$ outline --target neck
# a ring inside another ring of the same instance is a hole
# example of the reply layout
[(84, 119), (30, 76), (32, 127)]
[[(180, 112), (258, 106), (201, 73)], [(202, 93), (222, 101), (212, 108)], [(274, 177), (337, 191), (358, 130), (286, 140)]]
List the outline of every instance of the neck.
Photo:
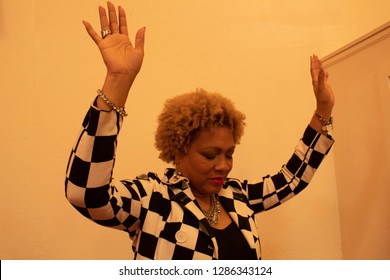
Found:
[(212, 198), (210, 197), (213, 195), (202, 195), (194, 194), (194, 195), (202, 210), (207, 211), (210, 209), (211, 201)]

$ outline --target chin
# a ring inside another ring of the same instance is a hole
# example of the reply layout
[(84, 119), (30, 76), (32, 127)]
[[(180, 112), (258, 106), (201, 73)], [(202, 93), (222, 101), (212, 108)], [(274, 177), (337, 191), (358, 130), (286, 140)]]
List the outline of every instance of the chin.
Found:
[(222, 188), (223, 185), (212, 185), (210, 186), (212, 187), (208, 188), (210, 195), (217, 194), (219, 193)]

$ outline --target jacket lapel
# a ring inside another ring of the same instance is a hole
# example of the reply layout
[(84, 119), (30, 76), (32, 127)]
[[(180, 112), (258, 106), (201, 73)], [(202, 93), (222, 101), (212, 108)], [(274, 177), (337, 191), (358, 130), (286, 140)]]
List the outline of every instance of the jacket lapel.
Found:
[(254, 218), (254, 212), (247, 206), (246, 197), (242, 193), (238, 192), (234, 192), (228, 188), (222, 188), (218, 195), (221, 203), (232, 219), (235, 224), (236, 224), (247, 241), (250, 247), (256, 249), (257, 256), (260, 257), (261, 255), (259, 242), (259, 238), (257, 228), (255, 224)]
[[(219, 194), (221, 204), (229, 214), (233, 221), (238, 227), (251, 248), (256, 248), (257, 256), (261, 256), (260, 250), (259, 239), (256, 226), (253, 219), (254, 212), (247, 206), (245, 197), (242, 193), (234, 192), (228, 188), (222, 188)], [(184, 177), (175, 175), (172, 169), (168, 169), (166, 173), (165, 182), (170, 188), (171, 194), (171, 199), (179, 204), (184, 210), (188, 210), (190, 212), (200, 221), (201, 229), (207, 233), (212, 239), (214, 246), (214, 254), (217, 259), (218, 257), (218, 246), (215, 237), (214, 232), (197, 203), (189, 185), (188, 179)], [(239, 224), (243, 222), (247, 225), (248, 229), (246, 230)]]
[(200, 209), (190, 188), (187, 188), (183, 190), (177, 189), (174, 190), (176, 193), (171, 199), (179, 204), (184, 210), (188, 210), (190, 212), (195, 216), (197, 220), (199, 220), (203, 230), (209, 235), (214, 238), (214, 235), (210, 225), (205, 217), (203, 213)]
[(213, 259), (214, 258), (218, 259), (218, 244), (211, 226), (198, 206), (194, 196), (190, 188), (183, 189), (185, 190), (177, 189), (172, 190), (176, 193), (171, 199), (179, 204), (183, 210), (186, 210), (193, 214), (200, 223), (200, 230), (205, 232), (206, 234), (210, 236), (214, 247)]

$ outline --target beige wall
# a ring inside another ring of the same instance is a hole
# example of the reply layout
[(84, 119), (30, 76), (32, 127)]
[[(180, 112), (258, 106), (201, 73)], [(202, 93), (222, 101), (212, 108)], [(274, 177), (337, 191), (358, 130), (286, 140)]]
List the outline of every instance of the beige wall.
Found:
[[(308, 69), (309, 55), (313, 53), (324, 56), (388, 21), (389, 2), (381, 0), (315, 1), (241, 1), (214, 1), (145, 0), (141, 1), (113, 1), (127, 8), (131, 30), (147, 25), (146, 55), (143, 70), (135, 84), (127, 108), (129, 114), (120, 138), (115, 177), (131, 177), (148, 170), (162, 172), (165, 165), (158, 160), (153, 145), (155, 120), (164, 100), (173, 95), (200, 87), (221, 92), (233, 100), (242, 111), (246, 112), (248, 125), (246, 134), (237, 152), (233, 176), (250, 179), (276, 172), (288, 157), (312, 114), (314, 105)], [(1, 131), (0, 240), (0, 259), (126, 259), (132, 257), (129, 241), (125, 233), (100, 227), (88, 221), (71, 208), (64, 197), (64, 180), (67, 158), (85, 112), (102, 82), (104, 71), (98, 52), (81, 25), (81, 19), (91, 20), (97, 27), (97, 5), (104, 1), (24, 1), (2, 0), (0, 4), (0, 35), (2, 106)], [(340, 259), (342, 255), (338, 200), (333, 152), (315, 178), (310, 188), (284, 206), (259, 216), (265, 259)]]

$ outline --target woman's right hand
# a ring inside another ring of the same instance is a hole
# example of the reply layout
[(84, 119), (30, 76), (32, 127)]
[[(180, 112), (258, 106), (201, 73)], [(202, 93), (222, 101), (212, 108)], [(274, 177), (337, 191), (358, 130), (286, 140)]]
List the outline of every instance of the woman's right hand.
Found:
[[(107, 2), (108, 12), (108, 16), (105, 7), (99, 6), (99, 13), (101, 30), (110, 30), (111, 34), (103, 38), (94, 29), (88, 21), (82, 21), (88, 33), (98, 47), (107, 69), (107, 74), (105, 82), (102, 89), (105, 94), (115, 103), (119, 106), (124, 106), (128, 92), (133, 82), (141, 68), (144, 56), (144, 48), (145, 28), (138, 29), (135, 40), (133, 45), (129, 38), (125, 9), (118, 7), (118, 17), (115, 7), (111, 2)], [(103, 104), (104, 109), (108, 109), (100, 100), (99, 104)]]

